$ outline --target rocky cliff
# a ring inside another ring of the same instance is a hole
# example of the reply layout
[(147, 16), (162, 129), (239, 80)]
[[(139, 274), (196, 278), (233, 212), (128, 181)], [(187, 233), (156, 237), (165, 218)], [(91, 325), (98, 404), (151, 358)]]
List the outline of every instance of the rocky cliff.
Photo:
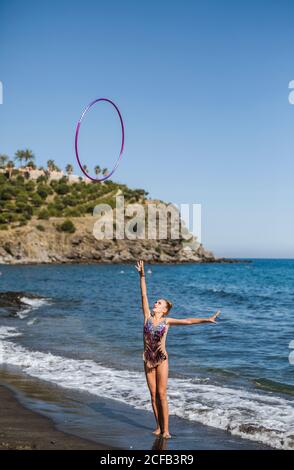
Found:
[[(189, 262), (198, 263), (230, 261), (222, 258), (215, 258), (212, 252), (206, 250), (194, 239), (188, 243), (181, 239), (172, 240), (96, 240), (93, 234), (93, 216), (71, 218), (77, 230), (73, 233), (67, 233), (56, 230), (56, 225), (61, 223), (63, 219), (52, 217), (48, 220), (39, 220), (33, 217), (27, 225), (12, 229), (0, 231), (0, 264), (9, 264), (50, 263), (128, 263), (133, 262), (140, 257), (150, 263), (185, 263)], [(40, 232), (40, 222), (43, 226)]]

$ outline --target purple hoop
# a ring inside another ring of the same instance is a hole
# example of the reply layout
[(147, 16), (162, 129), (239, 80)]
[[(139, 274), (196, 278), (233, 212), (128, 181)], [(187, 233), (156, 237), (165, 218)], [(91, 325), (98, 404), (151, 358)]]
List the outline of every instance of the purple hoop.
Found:
[[(88, 105), (84, 110), (79, 120), (76, 128), (75, 141), (75, 150), (77, 161), (81, 170), (85, 175), (87, 177), (93, 181), (101, 182), (109, 178), (115, 171), (121, 160), (124, 148), (124, 138), (125, 140), (124, 131), (124, 126), (122, 117), (120, 112), (118, 108), (114, 102), (109, 99), (105, 98), (100, 98), (95, 100), (88, 104)], [(93, 178), (86, 172), (82, 166), (79, 158), (78, 147), (78, 140), (81, 123), (85, 115), (93, 105), (100, 101), (105, 101), (109, 103), (114, 107), (118, 114), (120, 121), (121, 125), (122, 135), (121, 147), (119, 155), (113, 168), (111, 172), (102, 178)]]

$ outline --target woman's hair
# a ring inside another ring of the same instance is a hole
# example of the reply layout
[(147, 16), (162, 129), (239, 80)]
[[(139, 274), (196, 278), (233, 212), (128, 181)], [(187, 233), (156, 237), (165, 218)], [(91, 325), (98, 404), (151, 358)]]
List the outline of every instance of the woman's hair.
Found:
[(170, 300), (164, 299), (166, 303), (167, 307), (167, 313), (169, 313), (169, 312), (173, 306), (172, 302), (168, 301)]

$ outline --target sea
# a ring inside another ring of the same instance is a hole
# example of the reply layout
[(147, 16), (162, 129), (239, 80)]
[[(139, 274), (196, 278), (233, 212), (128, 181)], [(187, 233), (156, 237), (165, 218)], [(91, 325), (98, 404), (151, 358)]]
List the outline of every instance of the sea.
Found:
[[(174, 318), (207, 317), (219, 309), (221, 314), (216, 324), (170, 326), (166, 343), (169, 359), (168, 401), (170, 414), (188, 423), (192, 422), (225, 431), (230, 435), (257, 442), (279, 449), (294, 449), (294, 260), (280, 259), (249, 259), (236, 263), (220, 263), (146, 266), (146, 279), (150, 306), (159, 298), (166, 298), (172, 301), (173, 307), (169, 315)], [(66, 390), (76, 391), (80, 401), (85, 396), (102, 397), (138, 410), (152, 410), (143, 367), (143, 322), (138, 273), (133, 265), (66, 264), (62, 265), (0, 265), (0, 367)]]

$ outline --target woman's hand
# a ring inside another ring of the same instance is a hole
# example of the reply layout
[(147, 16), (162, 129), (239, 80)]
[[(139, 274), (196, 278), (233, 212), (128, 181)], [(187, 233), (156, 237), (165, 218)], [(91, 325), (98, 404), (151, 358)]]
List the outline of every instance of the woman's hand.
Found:
[(142, 306), (145, 322), (148, 317), (149, 317), (150, 313), (149, 305), (147, 295), (147, 290), (145, 278), (144, 269), (144, 261), (142, 260), (138, 260), (136, 266), (135, 266), (138, 271), (140, 275), (140, 286), (141, 288)]
[(220, 314), (220, 310), (217, 310), (215, 314), (208, 318), (208, 321), (212, 323), (217, 323), (216, 320), (216, 319)]
[(136, 265), (136, 269), (137, 269), (140, 275), (140, 276), (144, 276), (145, 275), (144, 270), (144, 261), (142, 260), (138, 260)]

